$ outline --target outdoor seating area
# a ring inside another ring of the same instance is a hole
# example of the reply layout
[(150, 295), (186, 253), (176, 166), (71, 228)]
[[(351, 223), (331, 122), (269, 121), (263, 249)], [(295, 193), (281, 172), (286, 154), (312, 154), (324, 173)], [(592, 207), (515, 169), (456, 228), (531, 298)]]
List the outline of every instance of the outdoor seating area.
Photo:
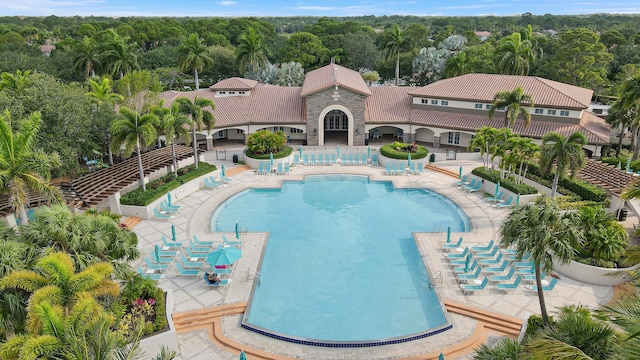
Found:
[(638, 179), (638, 174), (633, 173), (602, 162), (589, 159), (586, 163), (585, 167), (581, 169), (577, 176), (580, 179), (598, 186), (616, 195), (620, 195), (625, 189)]
[(385, 163), (385, 175), (421, 175), (424, 171), (424, 167), (422, 162), (404, 162), (393, 161)]

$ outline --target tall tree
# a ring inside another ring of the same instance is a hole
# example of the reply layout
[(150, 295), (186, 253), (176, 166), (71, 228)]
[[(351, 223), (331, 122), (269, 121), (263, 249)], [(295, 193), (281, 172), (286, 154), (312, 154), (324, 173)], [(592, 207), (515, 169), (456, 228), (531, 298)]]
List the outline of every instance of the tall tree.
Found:
[(32, 113), (29, 117), (19, 120), (14, 124), (7, 109), (0, 117), (0, 188), (2, 192), (9, 195), (10, 204), (18, 213), (21, 223), (25, 224), (29, 221), (26, 210), (29, 205), (29, 192), (33, 191), (43, 195), (47, 200), (57, 202), (62, 200), (61, 194), (57, 188), (49, 184), (51, 170), (60, 165), (60, 159), (56, 153), (48, 154), (35, 149), (37, 135), (40, 129), (41, 120), (40, 113)]
[(287, 45), (283, 51), (283, 62), (298, 62), (306, 69), (314, 68), (319, 62), (322, 56), (326, 53), (327, 49), (323, 45), (321, 40), (314, 34), (307, 32), (296, 32), (287, 39)]
[[(618, 98), (613, 104), (606, 118), (606, 122), (613, 127), (618, 128), (618, 144), (616, 150), (616, 157), (620, 156), (624, 138), (626, 133), (626, 129), (632, 124), (637, 123), (636, 119), (640, 116), (640, 106), (636, 105), (629, 107), (624, 104), (624, 99)], [(634, 138), (635, 134), (633, 134)]]
[(631, 122), (633, 130), (632, 147), (634, 159), (638, 157), (638, 143), (637, 139), (640, 126), (640, 74), (636, 74), (636, 75), (624, 81), (622, 86), (621, 95), (619, 100), (621, 103), (622, 108), (620, 111), (626, 109), (629, 115), (631, 115)]
[(527, 109), (523, 105), (534, 107), (534, 99), (529, 95), (524, 93), (523, 89), (520, 87), (516, 87), (513, 91), (509, 92), (509, 91), (500, 92), (495, 95), (488, 114), (491, 119), (496, 110), (504, 108), (505, 115), (504, 118), (504, 126), (506, 127), (514, 125), (518, 117), (522, 115), (524, 122), (524, 128), (526, 128), (530, 125), (531, 115)]
[(405, 37), (403, 32), (397, 24), (394, 24), (392, 28), (385, 32), (385, 38), (383, 48), (384, 53), (387, 60), (391, 58), (395, 59), (395, 85), (398, 85), (400, 74), (400, 55), (413, 50), (413, 41), (409, 38)]
[(180, 68), (184, 71), (189, 69), (193, 70), (195, 82), (196, 90), (199, 90), (199, 84), (198, 71), (203, 69), (206, 66), (211, 66), (213, 63), (213, 59), (208, 54), (208, 50), (202, 39), (197, 35), (199, 34), (192, 33), (181, 45), (178, 51), (178, 60)]
[(135, 43), (129, 43), (127, 38), (122, 37), (112, 29), (106, 31), (107, 42), (104, 45), (104, 50), (101, 55), (109, 73), (113, 76), (119, 75), (120, 80), (127, 74), (140, 69), (139, 62), (138, 64), (137, 48)]
[(167, 107), (158, 107), (153, 110), (159, 120), (158, 123), (159, 133), (165, 134), (166, 144), (171, 146), (172, 150), (172, 157), (174, 174), (177, 178), (177, 163), (175, 151), (175, 137), (184, 139), (187, 146), (191, 140), (188, 129), (192, 124), (191, 120), (185, 115), (180, 112), (178, 103), (174, 103)]
[(146, 114), (141, 116), (138, 112), (125, 107), (120, 107), (120, 117), (110, 124), (110, 129), (113, 136), (112, 145), (112, 151), (118, 151), (123, 150), (124, 156), (127, 157), (135, 150), (137, 156), (140, 179), (140, 183), (143, 191), (146, 191), (146, 185), (144, 179), (144, 170), (141, 157), (142, 148), (147, 146), (152, 143), (156, 138), (156, 131), (154, 125), (157, 121), (157, 117), (152, 114)]
[(235, 60), (239, 70), (240, 74), (244, 74), (248, 70), (255, 73), (257, 69), (266, 65), (268, 61), (265, 53), (265, 49), (263, 45), (262, 38), (253, 28), (249, 28), (246, 33), (240, 36), (238, 40), (238, 44), (236, 48), (236, 56)]
[(100, 63), (100, 54), (97, 46), (94, 40), (86, 36), (81, 41), (77, 41), (72, 45), (72, 49), (75, 54), (73, 62), (74, 62), (74, 70), (83, 72), (85, 79), (88, 79), (95, 76), (95, 71)]
[(551, 199), (555, 196), (559, 179), (567, 175), (567, 171), (570, 172), (570, 178), (575, 178), (580, 169), (584, 167), (586, 163), (586, 158), (582, 148), (587, 142), (586, 136), (582, 133), (576, 132), (567, 137), (555, 132), (549, 132), (542, 137), (542, 144), (540, 156), (540, 161), (541, 169), (545, 174), (549, 174), (555, 164), (555, 174), (552, 187)]
[(469, 73), (469, 65), (466, 54), (463, 52), (461, 52), (456, 55), (450, 58), (446, 61), (445, 68), (445, 77), (454, 77), (463, 75)]
[(123, 96), (112, 91), (112, 84), (111, 80), (107, 77), (103, 77), (100, 82), (90, 79), (88, 81), (89, 86), (90, 90), (87, 95), (91, 101), (95, 104), (100, 105), (106, 102), (116, 103), (120, 101), (124, 100)]
[[(179, 112), (190, 117), (192, 121), (191, 124), (192, 138), (194, 153), (194, 162), (197, 169), (198, 165), (198, 159), (197, 144), (196, 131), (201, 131), (204, 126), (209, 133), (215, 126), (215, 119), (212, 112), (215, 108), (215, 104), (212, 100), (196, 97), (193, 101), (187, 98), (180, 97), (175, 99), (175, 103), (177, 103), (179, 108)], [(212, 110), (205, 109), (207, 108)]]
[(583, 238), (578, 224), (575, 220), (575, 213), (562, 213), (556, 203), (551, 199), (543, 196), (538, 198), (535, 202), (530, 202), (521, 206), (514, 208), (500, 228), (502, 236), (499, 244), (503, 247), (514, 247), (517, 251), (516, 259), (522, 259), (527, 253), (531, 258), (534, 264), (538, 296), (541, 310), (542, 318), (545, 325), (549, 325), (549, 317), (547, 311), (542, 288), (541, 269), (543, 268), (549, 273), (553, 271), (554, 257), (565, 263), (572, 259), (575, 246), (582, 242)]
[(494, 61), (498, 70), (501, 74), (516, 75), (528, 75), (531, 67), (535, 62), (537, 57), (537, 49), (535, 49), (534, 44), (527, 36), (523, 37), (520, 32), (515, 32), (509, 36), (504, 37), (496, 48)]

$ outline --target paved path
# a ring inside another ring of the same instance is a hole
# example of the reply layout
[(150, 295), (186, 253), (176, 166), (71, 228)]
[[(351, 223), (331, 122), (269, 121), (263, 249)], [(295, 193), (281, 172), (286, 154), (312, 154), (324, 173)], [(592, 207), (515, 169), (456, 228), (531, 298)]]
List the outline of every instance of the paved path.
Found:
[[(232, 180), (227, 186), (214, 190), (204, 190), (186, 197), (173, 200), (182, 207), (176, 216), (168, 221), (144, 220), (133, 229), (138, 235), (142, 255), (150, 253), (154, 245), (160, 241), (160, 235), (171, 236), (171, 223), (176, 226), (178, 241), (186, 242), (195, 234), (203, 241), (221, 241), (221, 233), (210, 233), (210, 219), (217, 206), (238, 192), (251, 187), (280, 187), (282, 180), (300, 180), (309, 174), (343, 173), (368, 175), (371, 179), (392, 181), (396, 187), (429, 188), (446, 196), (457, 203), (470, 218), (471, 232), (451, 235), (455, 240), (462, 234), (465, 244), (483, 245), (491, 239), (499, 240), (499, 227), (509, 210), (493, 208), (479, 193), (468, 194), (452, 186), (454, 179), (444, 174), (428, 171), (418, 176), (385, 176), (383, 167), (293, 167), (289, 176), (257, 175), (251, 170), (234, 173), (232, 162), (224, 161)], [(222, 325), (225, 336), (233, 340), (268, 352), (296, 358), (313, 359), (395, 359), (415, 357), (444, 348), (471, 335), (477, 324), (474, 320), (461, 315), (448, 314), (454, 328), (442, 334), (404, 344), (354, 349), (334, 349), (305, 346), (274, 340), (240, 328), (241, 317), (237, 315), (225, 318)], [(249, 233), (241, 237), (245, 242), (242, 259), (236, 264), (231, 285), (227, 287), (209, 288), (199, 276), (180, 276), (173, 265), (159, 284), (163, 289), (173, 289), (175, 313), (232, 303), (248, 301), (254, 280), (248, 280), (246, 275), (255, 273), (268, 233), (251, 233), (249, 228)], [(448, 299), (526, 320), (529, 315), (539, 312), (538, 298), (534, 292), (520, 290), (510, 293), (499, 293), (494, 288), (479, 294), (463, 296), (456, 280), (444, 259), (440, 244), (446, 240), (446, 230), (435, 233), (414, 233), (417, 243), (430, 274), (440, 274), (443, 281), (435, 286), (441, 301)], [(611, 298), (613, 292), (611, 287), (588, 285), (563, 277), (553, 292), (546, 295), (547, 307), (551, 312), (558, 306), (577, 302), (594, 308)], [(178, 359), (188, 360), (211, 359), (237, 359), (237, 354), (230, 353), (213, 345), (204, 329), (179, 335), (180, 351)], [(457, 173), (460, 165), (468, 172), (480, 163), (472, 161), (449, 161), (434, 164)], [(471, 355), (463, 355), (460, 359), (471, 359)], [(208, 160), (219, 166), (223, 162)], [(235, 235), (231, 233), (226, 236), (230, 238)]]

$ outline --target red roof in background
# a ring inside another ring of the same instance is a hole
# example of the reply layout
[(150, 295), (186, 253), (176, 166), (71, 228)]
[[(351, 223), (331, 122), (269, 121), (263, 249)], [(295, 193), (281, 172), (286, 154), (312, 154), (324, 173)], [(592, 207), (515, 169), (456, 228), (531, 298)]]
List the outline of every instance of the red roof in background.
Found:
[(334, 64), (330, 64), (307, 73), (302, 87), (301, 96), (305, 97), (314, 93), (333, 87), (337, 84), (340, 87), (348, 89), (360, 94), (368, 96), (372, 94), (359, 72)]

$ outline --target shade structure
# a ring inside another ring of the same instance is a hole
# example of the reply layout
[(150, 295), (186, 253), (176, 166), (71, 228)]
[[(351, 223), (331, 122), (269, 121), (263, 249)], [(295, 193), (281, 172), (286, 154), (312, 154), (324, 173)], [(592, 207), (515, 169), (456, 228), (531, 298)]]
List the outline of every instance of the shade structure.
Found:
[(167, 197), (168, 207), (171, 207), (172, 203), (172, 197), (169, 191), (167, 194)]
[(153, 259), (156, 263), (160, 263), (160, 246), (156, 244), (154, 247), (154, 251), (152, 253)]
[(175, 242), (177, 239), (176, 234), (175, 225), (172, 224), (171, 226), (172, 240), (173, 241)]
[(221, 175), (222, 177), (226, 177), (225, 165), (223, 164), (221, 164)]
[(239, 359), (242, 360), (247, 360), (247, 358), (245, 352), (242, 350), (240, 354), (240, 355)]
[(451, 228), (449, 225), (447, 228), (447, 237), (446, 242), (449, 243), (451, 242)]
[(462, 175), (463, 169), (461, 165), (459, 168), (459, 173), (458, 175), (459, 179), (462, 179)]
[(496, 202), (499, 194), (500, 188), (500, 182), (499, 180), (496, 184), (494, 195), (494, 199)]
[(368, 146), (367, 153), (367, 157), (370, 158), (371, 156), (371, 146)]
[(519, 206), (520, 198), (520, 194), (517, 194), (516, 201), (515, 200), (515, 205), (516, 207)]
[(274, 162), (273, 154), (271, 151), (270, 156), (270, 162), (272, 166)]
[(231, 265), (242, 257), (242, 250), (238, 248), (230, 246), (223, 248), (221, 244), (217, 249), (207, 255), (207, 262), (212, 267), (224, 265)]
[(467, 272), (469, 271), (469, 269), (471, 261), (471, 253), (470, 253), (466, 256), (465, 263), (464, 271)]
[(411, 156), (409, 153), (408, 158), (408, 166), (411, 166)]
[(235, 231), (236, 239), (239, 239), (240, 237), (239, 225), (236, 221), (235, 226)]
[(337, 155), (337, 157), (340, 157), (340, 146), (338, 145), (336, 149)]

